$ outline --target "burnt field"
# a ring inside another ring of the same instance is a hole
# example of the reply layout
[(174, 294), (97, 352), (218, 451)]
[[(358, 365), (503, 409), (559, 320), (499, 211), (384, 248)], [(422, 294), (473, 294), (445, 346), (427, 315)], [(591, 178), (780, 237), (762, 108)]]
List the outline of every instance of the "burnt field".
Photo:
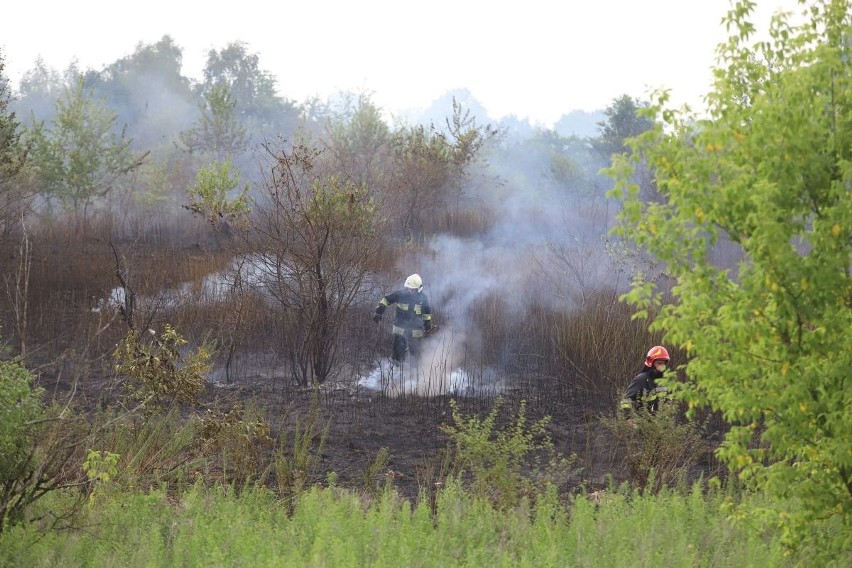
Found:
[[(496, 397), (487, 395), (458, 396), (453, 394), (426, 396), (415, 394), (397, 395), (392, 386), (386, 391), (374, 391), (342, 382), (322, 387), (319, 392), (291, 390), (288, 394), (276, 392), (267, 385), (232, 387), (214, 387), (216, 404), (239, 399), (243, 405), (259, 404), (267, 411), (271, 424), (280, 424), (277, 431), (286, 433), (315, 419), (329, 427), (315, 481), (322, 482), (329, 471), (337, 472), (341, 485), (367, 490), (382, 485), (388, 477), (403, 495), (414, 499), (420, 490), (432, 487), (449, 472), (442, 469), (451, 445), (451, 438), (441, 431), (441, 425), (451, 423), (449, 400), (456, 399), (464, 413), (486, 415), (496, 406)], [(576, 455), (567, 483), (574, 487), (598, 488), (607, 484), (607, 473), (623, 479), (627, 474), (617, 442), (603, 432), (594, 408), (588, 405), (589, 397), (571, 399), (567, 392), (560, 393), (558, 381), (543, 379), (528, 382), (518, 377), (517, 383), (503, 391), (498, 423), (501, 427), (511, 421), (522, 401), (526, 401), (526, 417), (530, 424), (547, 416), (551, 418), (548, 430), (556, 451), (565, 456)], [(382, 459), (383, 447), (387, 453), (387, 459)]]
[[(252, 469), (258, 472), (270, 467), (275, 452), (311, 455), (303, 475), (308, 483), (324, 483), (332, 471), (340, 485), (368, 491), (391, 482), (402, 494), (413, 499), (452, 473), (452, 440), (443, 428), (453, 423), (449, 401), (456, 400), (463, 415), (483, 417), (496, 411), (495, 435), (514, 424), (522, 411), (527, 425), (547, 418), (546, 432), (556, 453), (570, 459), (560, 481), (565, 490), (602, 488), (612, 481), (646, 482), (648, 471), (641, 442), (614, 421), (618, 398), (651, 336), (633, 321), (612, 292), (591, 293), (581, 309), (564, 311), (531, 301), (519, 312), (496, 294), (485, 294), (469, 305), (465, 314), (446, 310), (453, 302), (436, 302), (434, 313), (441, 330), (425, 343), (430, 356), (415, 369), (410, 360), (401, 371), (388, 366), (391, 338), (389, 325), (374, 325), (370, 316), (383, 285), (378, 277), (368, 284), (343, 321), (332, 370), (325, 380), (305, 383), (294, 369), (293, 345), (288, 319), (257, 294), (219, 296), (211, 292), (210, 275), (225, 274), (234, 264), (233, 256), (197, 227), (197, 233), (161, 228), (138, 240), (113, 241), (106, 236), (64, 241), (55, 234), (33, 235), (26, 326), (11, 317), (3, 329), (27, 332), (24, 337), (12, 333), (7, 346), (21, 350), (49, 399), (87, 413), (127, 407), (126, 396), (130, 380), (115, 370), (113, 353), (131, 325), (157, 334), (168, 324), (188, 339), (181, 355), (205, 344), (213, 345), (211, 367), (199, 396), (192, 402), (170, 403), (184, 421), (218, 417), (221, 424), (236, 418), (264, 426), (264, 435), (251, 440)], [(720, 472), (710, 452), (714, 437), (706, 431), (700, 445), (686, 449), (679, 440), (653, 467), (672, 469), (681, 480)], [(13, 263), (20, 250), (10, 246), (4, 254)], [(221, 475), (225, 466), (213, 466), (209, 475)], [(222, 449), (207, 447), (211, 459)]]

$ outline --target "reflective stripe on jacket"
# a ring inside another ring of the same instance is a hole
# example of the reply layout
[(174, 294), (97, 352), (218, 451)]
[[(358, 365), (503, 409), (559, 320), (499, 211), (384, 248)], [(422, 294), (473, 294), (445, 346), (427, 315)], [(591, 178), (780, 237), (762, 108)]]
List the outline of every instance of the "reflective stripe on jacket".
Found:
[(393, 324), (392, 331), (393, 334), (402, 336), (406, 335), (406, 332), (410, 332), (411, 336), (416, 338), (420, 337), (424, 337), (425, 333), (423, 329), (407, 329)]
[(397, 327), (406, 330), (423, 330), (425, 322), (431, 323), (431, 309), (426, 294), (415, 290), (403, 288), (383, 297), (376, 308), (375, 313), (381, 316), (391, 304), (396, 304), (396, 310), (394, 324), (394, 334)]

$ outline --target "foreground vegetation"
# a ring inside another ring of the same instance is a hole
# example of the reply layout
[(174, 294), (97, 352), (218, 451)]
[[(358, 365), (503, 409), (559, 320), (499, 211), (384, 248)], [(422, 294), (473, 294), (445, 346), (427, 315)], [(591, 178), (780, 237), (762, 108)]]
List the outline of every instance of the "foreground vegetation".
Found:
[[(508, 510), (497, 510), (485, 498), (469, 496), (458, 483), (450, 483), (439, 494), (433, 510), (427, 499), (413, 503), (397, 498), (391, 489), (372, 499), (333, 487), (312, 488), (303, 493), (292, 507), (266, 488), (256, 486), (237, 493), (232, 488), (193, 486), (176, 496), (159, 489), (147, 493), (97, 492), (80, 512), (76, 530), (41, 533), (34, 524), (20, 525), (0, 536), (0, 564), (12, 566), (295, 566), (526, 566), (540, 568), (552, 566), (607, 566), (734, 567), (794, 565), (775, 538), (732, 526), (720, 509), (725, 497), (716, 491), (704, 496), (699, 487), (690, 492), (663, 491), (657, 495), (612, 491), (591, 498), (581, 495), (564, 505), (552, 491), (541, 494), (532, 505), (528, 499)], [(751, 497), (749, 506), (760, 507), (759, 497)]]
[[(766, 496), (714, 478), (687, 485), (690, 459), (700, 441), (692, 424), (678, 425), (676, 407), (668, 406), (657, 416), (637, 416), (633, 421), (603, 420), (626, 450), (625, 460), (635, 466), (636, 481), (591, 492), (565, 485), (575, 469), (575, 457), (555, 453), (547, 431), (549, 419), (528, 421), (524, 403), (508, 420), (501, 417), (502, 397), (486, 416), (464, 414), (450, 398), (448, 423), (441, 426), (450, 441), (429, 481), (422, 478), (417, 498), (402, 498), (386, 451), (380, 451), (357, 484), (339, 485), (337, 472), (323, 470), (321, 457), (328, 432), (314, 413), (291, 429), (279, 429), (276, 442), (270, 438), (271, 429), (255, 409), (185, 419), (177, 412), (159, 408), (121, 414), (114, 409), (89, 415), (92, 422), (64, 419), (60, 408), (39, 409), (34, 403), (39, 391), (25, 392), (28, 375), (14, 363), (1, 363), (0, 372), (7, 394), (18, 397), (30, 420), (10, 425), (2, 434), (10, 461), (2, 490), (3, 529), (0, 533), (0, 566), (240, 566), (248, 563), (261, 566), (481, 566), (497, 563), (512, 566), (642, 566), (663, 562), (675, 566), (747, 566), (844, 565), (844, 560), (807, 543), (796, 550), (785, 543), (780, 529), (752, 524), (741, 512), (776, 507)], [(842, 522), (821, 524), (810, 542), (829, 543), (844, 538)]]

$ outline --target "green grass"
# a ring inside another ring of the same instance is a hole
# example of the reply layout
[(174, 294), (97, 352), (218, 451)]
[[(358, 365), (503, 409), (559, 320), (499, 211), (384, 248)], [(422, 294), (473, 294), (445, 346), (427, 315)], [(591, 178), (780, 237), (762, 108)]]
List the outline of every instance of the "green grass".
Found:
[[(793, 565), (778, 542), (732, 526), (719, 511), (720, 496), (664, 491), (654, 496), (610, 491), (595, 503), (581, 495), (565, 505), (552, 490), (537, 497), (535, 507), (525, 500), (511, 510), (497, 510), (485, 498), (473, 497), (452, 481), (439, 495), (434, 515), (426, 499), (413, 503), (399, 498), (390, 490), (372, 500), (349, 490), (314, 487), (301, 494), (290, 516), (287, 504), (266, 488), (248, 488), (240, 492), (197, 485), (174, 497), (159, 489), (148, 493), (110, 492), (107, 486), (96, 492), (74, 523), (75, 529), (41, 531), (35, 523), (13, 526), (0, 534), (0, 566), (193, 567), (262, 566), (387, 566), (400, 567), (495, 566), (528, 567), (571, 566), (761, 567)], [(57, 505), (58, 494), (41, 504), (47, 509)]]

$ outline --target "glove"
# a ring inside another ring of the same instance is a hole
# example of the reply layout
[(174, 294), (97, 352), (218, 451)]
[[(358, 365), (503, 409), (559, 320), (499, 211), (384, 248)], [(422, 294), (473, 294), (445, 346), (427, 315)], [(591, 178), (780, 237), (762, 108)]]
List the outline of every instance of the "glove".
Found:
[(377, 323), (381, 321), (382, 317), (382, 315), (380, 314), (374, 314), (373, 319), (373, 321)]

